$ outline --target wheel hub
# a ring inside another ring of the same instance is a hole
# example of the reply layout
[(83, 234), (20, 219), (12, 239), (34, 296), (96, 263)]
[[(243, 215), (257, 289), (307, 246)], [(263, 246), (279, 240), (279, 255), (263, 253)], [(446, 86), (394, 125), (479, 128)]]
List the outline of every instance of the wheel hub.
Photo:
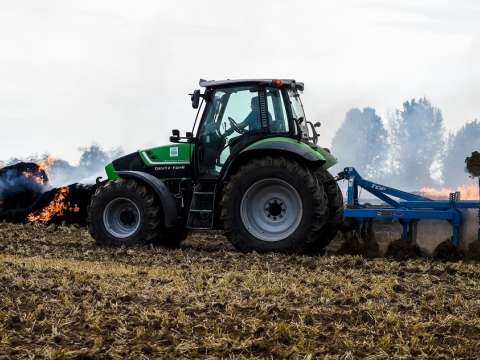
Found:
[(265, 241), (279, 241), (286, 238), (296, 231), (301, 221), (303, 213), (303, 207), (301, 198), (296, 189), (287, 182), (281, 179), (273, 178), (267, 178), (255, 182), (245, 193), (242, 198), (240, 208), (240, 213), (243, 224), (247, 231), (258, 239)]
[(130, 209), (129, 209), (121, 212), (119, 217), (121, 222), (125, 225), (128, 226), (132, 226), (132, 224), (134, 224), (136, 216), (136, 214)]
[(273, 220), (282, 219), (286, 214), (286, 205), (281, 199), (273, 198), (269, 200), (268, 200), (265, 206), (265, 214), (268, 218), (272, 218)]
[(140, 226), (141, 222), (141, 214), (139, 208), (135, 202), (127, 198), (117, 198), (110, 201), (106, 206), (103, 213), (103, 221), (105, 228), (109, 234), (116, 238), (120, 238), (121, 239), (126, 238), (134, 234)]

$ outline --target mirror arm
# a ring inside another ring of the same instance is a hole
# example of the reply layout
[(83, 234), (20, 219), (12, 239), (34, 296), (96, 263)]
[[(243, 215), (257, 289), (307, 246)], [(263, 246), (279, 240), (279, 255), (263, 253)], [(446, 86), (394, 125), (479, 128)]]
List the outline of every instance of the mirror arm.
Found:
[(309, 125), (311, 129), (312, 133), (312, 137), (309, 137), (309, 139), (313, 141), (316, 145), (318, 142), (319, 134), (317, 133), (316, 128), (316, 127), (312, 122), (308, 121), (306, 123), (307, 127)]

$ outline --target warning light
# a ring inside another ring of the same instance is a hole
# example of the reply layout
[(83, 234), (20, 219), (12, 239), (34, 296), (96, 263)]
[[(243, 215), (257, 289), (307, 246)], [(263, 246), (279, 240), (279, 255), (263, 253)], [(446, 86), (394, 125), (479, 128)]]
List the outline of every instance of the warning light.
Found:
[(282, 87), (283, 85), (283, 81), (278, 79), (274, 80), (272, 80), (272, 85), (278, 88)]

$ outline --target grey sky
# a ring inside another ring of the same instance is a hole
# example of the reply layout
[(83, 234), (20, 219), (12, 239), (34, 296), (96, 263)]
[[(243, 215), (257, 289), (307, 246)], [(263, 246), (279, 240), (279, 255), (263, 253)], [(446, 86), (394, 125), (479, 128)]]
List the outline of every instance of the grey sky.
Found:
[(196, 88), (200, 77), (209, 79), (267, 77), (287, 77), (305, 81), (306, 87), (303, 97), (308, 118), (323, 123), (321, 142), (328, 146), (346, 111), (353, 107), (374, 106), (383, 118), (408, 99), (425, 95), (441, 108), (448, 128), (454, 129), (480, 115), (480, 2), (467, 0), (445, 1), (436, 0), (334, 1), (259, 1), (143, 1), (95, 0), (91, 1), (3, 0), (0, 4), (0, 159), (45, 152), (76, 162), (79, 154), (76, 148), (96, 142), (107, 148), (122, 146), (129, 150), (166, 143), (171, 128), (190, 130), (195, 114), (190, 105), (187, 93)]

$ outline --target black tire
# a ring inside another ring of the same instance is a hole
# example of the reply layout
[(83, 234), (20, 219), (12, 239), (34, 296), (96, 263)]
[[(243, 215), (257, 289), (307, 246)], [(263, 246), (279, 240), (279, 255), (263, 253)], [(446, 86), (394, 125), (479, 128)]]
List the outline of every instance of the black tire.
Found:
[[(241, 251), (275, 252), (300, 253), (308, 252), (319, 235), (323, 230), (327, 220), (327, 202), (322, 185), (317, 182), (308, 168), (293, 160), (283, 157), (265, 157), (259, 159), (255, 159), (244, 165), (231, 177), (224, 189), (221, 205), (221, 217), (224, 223), (225, 234), (235, 247)], [(241, 202), (248, 190), (255, 184), (266, 179), (271, 179), (284, 182), (295, 189), (301, 201), (302, 210), (299, 225), (292, 228), (293, 233), (276, 241), (265, 241), (253, 235), (245, 226), (241, 214)]]
[(338, 184), (330, 173), (325, 168), (319, 168), (314, 171), (314, 175), (319, 183), (323, 184), (328, 203), (328, 217), (326, 225), (315, 243), (316, 250), (320, 250), (327, 246), (333, 239), (342, 226), (343, 222), (343, 214), (344, 208), (343, 195)]
[[(158, 241), (161, 237), (163, 228), (162, 223), (163, 218), (158, 200), (152, 190), (148, 188), (144, 185), (132, 179), (118, 179), (113, 181), (109, 181), (98, 188), (92, 197), (90, 205), (88, 209), (88, 228), (91, 235), (99, 245), (116, 246), (142, 244)], [(136, 210), (139, 214), (138, 228), (130, 235), (126, 237), (121, 237), (115, 236), (112, 232), (107, 229), (104, 219), (104, 212), (107, 206), (114, 201), (118, 201), (118, 199), (125, 199), (136, 205)]]

